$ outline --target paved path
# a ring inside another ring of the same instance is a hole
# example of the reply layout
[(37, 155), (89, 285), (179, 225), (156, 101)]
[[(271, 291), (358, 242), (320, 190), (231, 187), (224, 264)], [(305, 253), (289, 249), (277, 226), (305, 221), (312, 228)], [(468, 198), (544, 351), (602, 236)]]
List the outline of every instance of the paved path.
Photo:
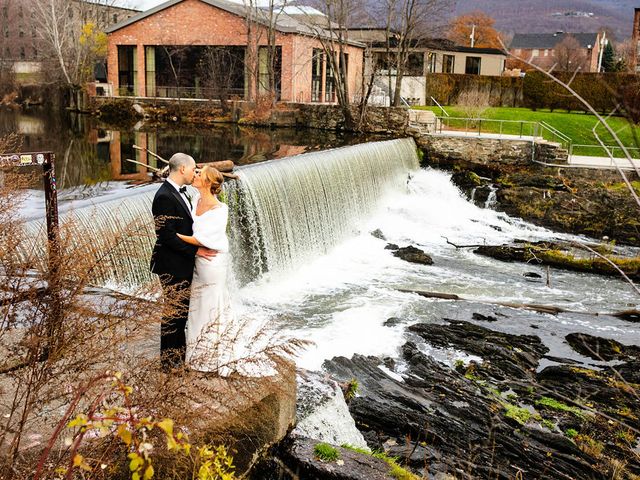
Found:
[(541, 140), (541, 138), (537, 137), (522, 135), (523, 136), (517, 135), (494, 133), (489, 133), (483, 132), (479, 134), (478, 132), (468, 131), (445, 130), (439, 131), (429, 134), (435, 136), (458, 137), (465, 137), (489, 139), (498, 139), (515, 140), (528, 141)]
[(615, 168), (616, 164), (626, 170), (631, 170), (634, 166), (640, 169), (640, 160), (636, 159), (632, 160), (633, 164), (626, 159), (622, 158), (616, 158), (614, 164), (612, 159), (607, 157), (585, 156), (573, 155), (569, 157), (569, 165), (578, 166), (589, 168)]

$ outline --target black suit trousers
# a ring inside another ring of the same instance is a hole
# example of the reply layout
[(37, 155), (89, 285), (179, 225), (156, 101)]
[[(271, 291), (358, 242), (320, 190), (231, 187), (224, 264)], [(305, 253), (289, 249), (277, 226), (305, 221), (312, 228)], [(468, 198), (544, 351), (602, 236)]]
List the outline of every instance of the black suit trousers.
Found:
[(181, 367), (184, 363), (186, 348), (186, 344), (185, 329), (188, 317), (190, 294), (191, 279), (177, 279), (174, 277), (166, 275), (161, 275), (160, 278), (165, 299), (176, 299), (176, 309), (169, 315), (163, 317), (161, 327), (161, 362), (164, 370)]

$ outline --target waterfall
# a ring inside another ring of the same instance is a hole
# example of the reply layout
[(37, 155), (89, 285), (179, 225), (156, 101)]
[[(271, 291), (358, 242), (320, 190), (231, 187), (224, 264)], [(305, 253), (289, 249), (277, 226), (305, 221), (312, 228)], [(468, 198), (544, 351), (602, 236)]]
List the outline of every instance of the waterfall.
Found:
[(491, 184), (487, 187), (489, 188), (489, 193), (486, 201), (484, 205), (484, 208), (489, 209), (491, 209), (495, 207), (497, 203), (497, 186), (493, 184)]
[(325, 254), (332, 247), (357, 232), (359, 221), (365, 220), (378, 204), (379, 200), (387, 191), (405, 187), (410, 171), (419, 168), (416, 147), (412, 139), (403, 139), (369, 143), (312, 153), (256, 164), (239, 170), (240, 181), (231, 187), (228, 196), (232, 219), (232, 234), (242, 233), (243, 241), (232, 240), (234, 259), (243, 263), (235, 270), (247, 281), (268, 271), (283, 272), (296, 267), (314, 256)]
[[(413, 138), (368, 143), (299, 155), (238, 168), (239, 181), (225, 184), (224, 196), (230, 208), (229, 233), (237, 281), (243, 284), (267, 272), (285, 272), (296, 267), (315, 255), (321, 255), (340, 242), (357, 232), (359, 222), (366, 220), (386, 192), (405, 187), (410, 172), (418, 168), (419, 163)], [(101, 285), (135, 286), (154, 278), (148, 271), (150, 253), (155, 239), (151, 209), (151, 203), (158, 186), (153, 186), (133, 195), (111, 200), (98, 201), (88, 206), (63, 213), (63, 234), (77, 245), (84, 239), (91, 239), (92, 253), (101, 255), (100, 264), (94, 275), (93, 283)], [(30, 222), (28, 229), (39, 246), (39, 256), (43, 259), (45, 250), (42, 222)], [(31, 244), (20, 253), (24, 256), (34, 248)]]

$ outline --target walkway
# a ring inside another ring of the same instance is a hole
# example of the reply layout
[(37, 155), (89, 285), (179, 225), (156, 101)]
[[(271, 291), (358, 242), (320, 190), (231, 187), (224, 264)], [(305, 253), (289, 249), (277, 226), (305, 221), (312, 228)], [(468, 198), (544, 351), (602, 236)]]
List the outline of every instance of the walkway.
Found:
[(432, 136), (457, 137), (479, 138), (486, 139), (494, 139), (511, 140), (515, 141), (520, 140), (529, 142), (542, 140), (542, 138), (533, 136), (492, 133), (483, 132), (479, 133), (476, 131), (444, 130), (439, 130), (429, 134)]
[(631, 163), (627, 158), (615, 158), (615, 165), (612, 159), (607, 157), (571, 155), (568, 160), (568, 164), (576, 167), (595, 168), (604, 168), (608, 169), (615, 168), (616, 164), (621, 168), (625, 170), (633, 170), (635, 165), (636, 168), (640, 168), (640, 159), (633, 159)]

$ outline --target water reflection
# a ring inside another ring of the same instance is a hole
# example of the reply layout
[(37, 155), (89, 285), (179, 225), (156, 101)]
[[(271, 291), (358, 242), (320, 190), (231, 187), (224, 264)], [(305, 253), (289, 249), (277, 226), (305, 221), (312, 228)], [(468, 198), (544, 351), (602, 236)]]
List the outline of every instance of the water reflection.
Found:
[(138, 129), (114, 129), (101, 124), (94, 117), (66, 112), (54, 112), (37, 109), (31, 109), (24, 111), (0, 110), (0, 136), (14, 132), (20, 133), (23, 140), (22, 151), (52, 150), (56, 155), (56, 167), (59, 189), (65, 189), (94, 185), (112, 180), (139, 183), (149, 181), (150, 173), (146, 167), (125, 161), (129, 159), (154, 167), (158, 167), (158, 161), (151, 155), (132, 147), (137, 145), (168, 159), (175, 151), (183, 151), (190, 154), (199, 162), (214, 161), (230, 159), (241, 165), (298, 154), (306, 151), (330, 148), (361, 142), (369, 139), (341, 133), (307, 129), (262, 129), (242, 127), (235, 125), (222, 125), (204, 129), (169, 127), (148, 127), (143, 125)]

